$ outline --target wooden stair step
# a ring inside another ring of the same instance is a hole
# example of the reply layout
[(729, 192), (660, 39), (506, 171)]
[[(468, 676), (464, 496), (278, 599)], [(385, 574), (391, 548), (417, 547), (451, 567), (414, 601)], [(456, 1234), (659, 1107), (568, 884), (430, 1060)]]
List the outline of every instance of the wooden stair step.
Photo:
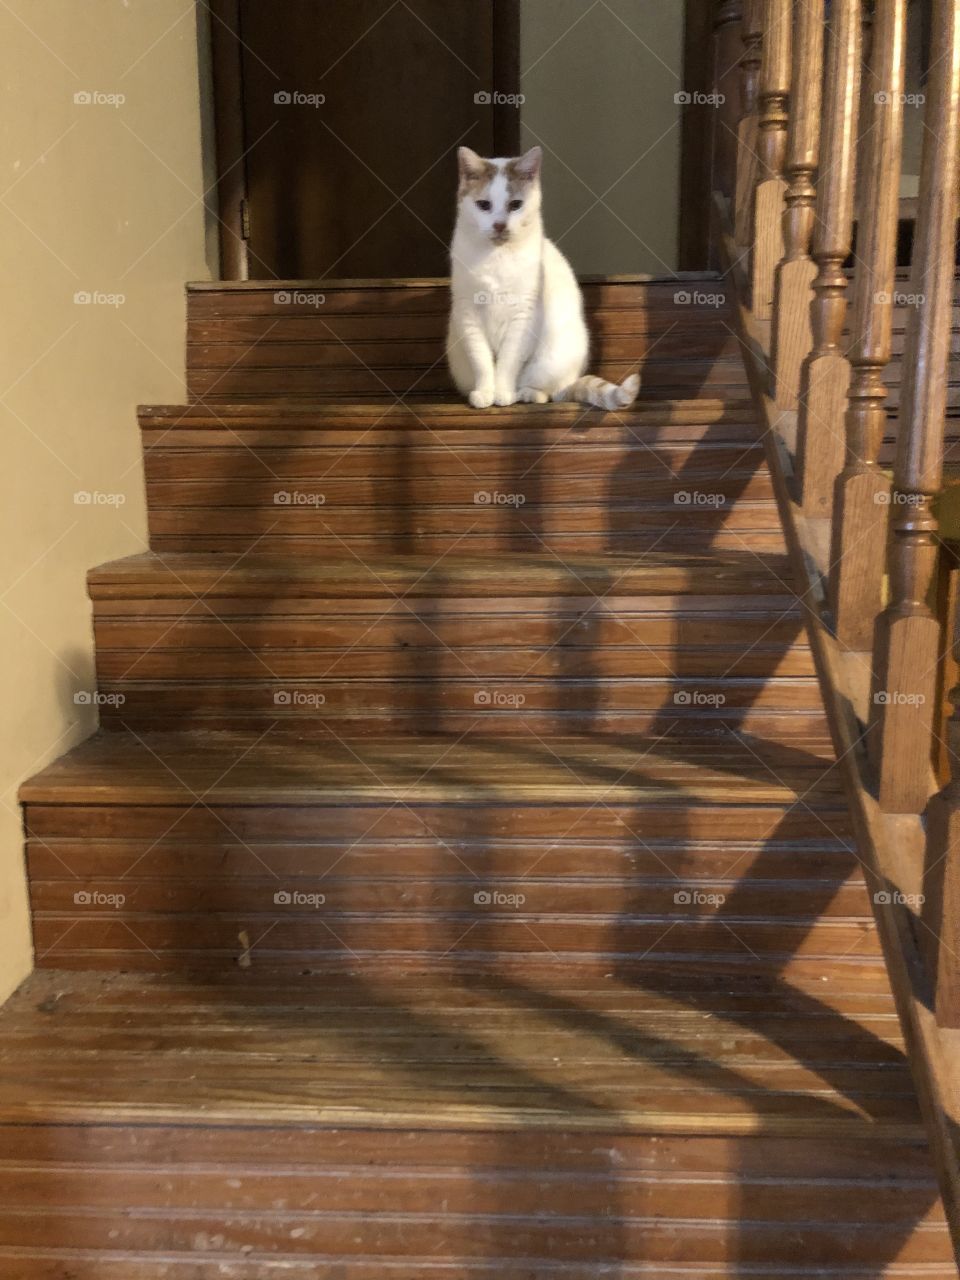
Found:
[(92, 599), (180, 595), (189, 590), (207, 599), (275, 594), (278, 587), (328, 597), (456, 596), (607, 595), (677, 594), (786, 595), (788, 606), (796, 602), (790, 595), (790, 573), (786, 556), (729, 553), (701, 554), (656, 550), (636, 556), (612, 553), (600, 556), (568, 555), (562, 561), (553, 555), (475, 556), (451, 554), (442, 556), (380, 555), (363, 562), (356, 556), (327, 557), (319, 564), (268, 556), (246, 555), (238, 564), (225, 556), (197, 554), (142, 554), (107, 563), (89, 572), (88, 583)]
[(449, 968), (429, 974), (346, 970), (290, 988), (240, 973), (211, 982), (194, 976), (36, 973), (0, 1016), (0, 1276), (125, 1280), (215, 1276), (215, 1266), (245, 1280), (327, 1272), (359, 1280), (435, 1276), (471, 1280), (496, 1274), (514, 1280), (590, 1276), (676, 1278), (829, 1274), (846, 1280), (878, 1274), (947, 1278), (952, 1267), (949, 1242), (890, 995), (870, 968), (839, 962), (787, 981), (732, 971), (704, 975), (652, 967), (590, 979), (552, 964), (513, 979)]
[(36, 943), (43, 966), (226, 969), (235, 966), (299, 972), (391, 954), (396, 964), (434, 964), (453, 954), (493, 968), (562, 955), (590, 972), (645, 956), (668, 964), (691, 955), (773, 969), (818, 957), (877, 962), (879, 948), (836, 774), (820, 742), (777, 743), (728, 733), (725, 738), (513, 737), (365, 737), (281, 736), (272, 732), (102, 732), (24, 784)]
[(230, 804), (344, 804), (395, 798), (418, 803), (452, 802), (577, 804), (602, 799), (608, 804), (653, 803), (737, 807), (802, 802), (814, 808), (841, 813), (846, 811), (837, 772), (817, 756), (785, 745), (780, 751), (735, 738), (707, 742), (682, 740), (554, 738), (549, 742), (519, 741), (500, 744), (483, 739), (408, 737), (288, 741), (254, 733), (176, 733), (141, 736), (118, 732), (95, 735), (23, 784), (20, 797), (29, 804), (114, 803), (168, 803), (200, 793), (206, 801)]

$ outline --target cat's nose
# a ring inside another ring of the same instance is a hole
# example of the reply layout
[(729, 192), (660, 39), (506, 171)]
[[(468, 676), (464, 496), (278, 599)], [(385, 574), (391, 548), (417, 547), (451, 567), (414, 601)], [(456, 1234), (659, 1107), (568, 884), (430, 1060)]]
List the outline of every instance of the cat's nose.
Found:
[(501, 234), (507, 229), (507, 223), (502, 221), (498, 221), (493, 224), (493, 228), (496, 233)]

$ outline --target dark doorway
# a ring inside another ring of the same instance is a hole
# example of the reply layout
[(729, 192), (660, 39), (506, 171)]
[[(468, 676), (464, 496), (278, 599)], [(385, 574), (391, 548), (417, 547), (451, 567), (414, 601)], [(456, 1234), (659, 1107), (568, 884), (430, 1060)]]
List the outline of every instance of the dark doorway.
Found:
[(447, 274), (447, 249), (454, 215), (455, 147), (462, 142), (485, 154), (515, 154), (519, 149), (519, 32), (518, 0), (395, 0), (211, 0), (223, 274), (225, 278), (317, 279), (321, 278), (440, 276)]

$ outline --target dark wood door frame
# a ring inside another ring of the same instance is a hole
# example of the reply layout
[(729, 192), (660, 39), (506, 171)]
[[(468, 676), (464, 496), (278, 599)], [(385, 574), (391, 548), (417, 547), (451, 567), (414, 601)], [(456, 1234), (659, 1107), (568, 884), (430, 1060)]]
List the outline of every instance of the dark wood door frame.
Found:
[[(249, 279), (248, 222), (248, 179), (246, 157), (250, 144), (245, 136), (243, 103), (244, 95), (242, 0), (206, 0), (210, 16), (211, 77), (214, 105), (221, 278), (225, 280)], [(492, 0), (494, 82), (490, 90), (507, 96), (521, 93), (520, 42), (520, 0)], [(495, 148), (498, 154), (513, 155), (520, 153), (520, 108), (505, 102), (493, 103)]]
[(241, 0), (206, 0), (210, 16), (211, 82), (213, 87), (221, 279), (241, 281), (250, 277), (246, 233), (247, 199), (246, 143), (244, 134)]

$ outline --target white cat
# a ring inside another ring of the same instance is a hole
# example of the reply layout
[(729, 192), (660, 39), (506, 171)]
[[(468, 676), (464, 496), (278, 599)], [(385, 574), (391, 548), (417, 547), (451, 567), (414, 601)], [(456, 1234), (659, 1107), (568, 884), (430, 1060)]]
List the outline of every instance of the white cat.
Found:
[(618, 385), (598, 377), (584, 376), (590, 343), (579, 286), (570, 264), (544, 233), (541, 211), (541, 148), (535, 147), (520, 158), (483, 159), (467, 147), (459, 148), (458, 213), (452, 247), (452, 302), (447, 344), (447, 360), (455, 384), (473, 407), (573, 400), (611, 410), (631, 405), (637, 396), (641, 379), (634, 373)]

